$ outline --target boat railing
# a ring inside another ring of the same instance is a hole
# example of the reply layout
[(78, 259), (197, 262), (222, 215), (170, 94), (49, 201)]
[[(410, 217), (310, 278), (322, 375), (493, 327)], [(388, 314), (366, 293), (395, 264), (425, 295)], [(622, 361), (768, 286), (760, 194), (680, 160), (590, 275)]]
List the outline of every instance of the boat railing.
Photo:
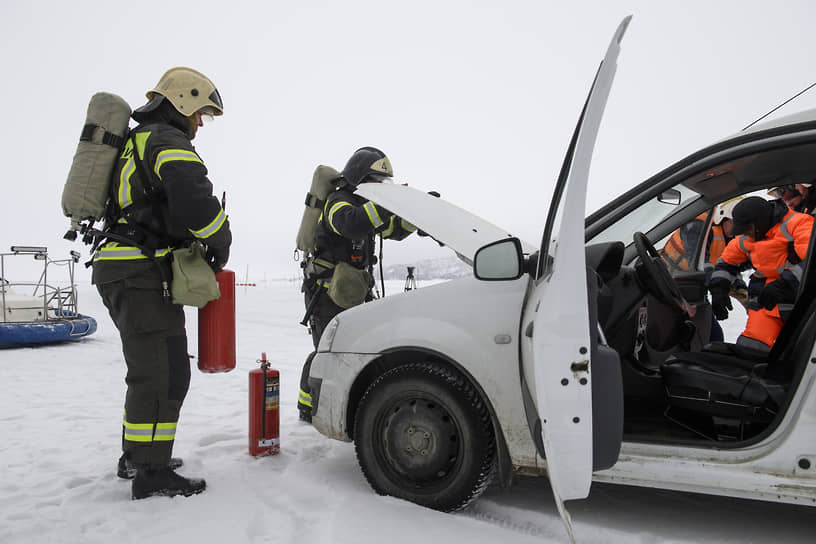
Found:
[[(0, 322), (12, 322), (19, 321), (12, 314), (23, 315), (27, 309), (30, 317), (36, 312), (36, 321), (62, 320), (79, 315), (77, 308), (77, 292), (74, 280), (74, 267), (81, 255), (75, 251), (70, 251), (70, 258), (62, 259), (49, 259), (46, 248), (38, 246), (11, 246), (11, 253), (0, 253), (0, 301), (2, 308)], [(37, 261), (42, 261), (42, 271), (37, 282), (15, 281), (11, 280), (7, 273), (8, 268), (7, 257), (29, 255)], [(59, 286), (49, 282), (49, 275), (54, 276), (54, 267), (65, 268), (68, 278), (68, 286)], [(12, 288), (15, 294), (19, 293), (31, 298), (29, 303), (15, 298), (12, 305)]]

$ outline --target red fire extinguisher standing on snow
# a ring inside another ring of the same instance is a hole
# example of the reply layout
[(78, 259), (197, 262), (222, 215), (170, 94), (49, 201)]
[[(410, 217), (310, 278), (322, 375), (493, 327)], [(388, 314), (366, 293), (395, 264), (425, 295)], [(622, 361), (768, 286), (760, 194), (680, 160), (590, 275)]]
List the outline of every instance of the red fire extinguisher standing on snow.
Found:
[(235, 274), (232, 270), (223, 269), (215, 274), (220, 292), (220, 297), (207, 303), (198, 313), (198, 366), (201, 371), (209, 373), (227, 372), (235, 368), (236, 364), (235, 290)]
[(261, 353), (260, 367), (249, 372), (249, 453), (254, 456), (260, 456), (271, 455), (279, 453), (280, 444), (279, 435), (279, 371), (269, 368), (270, 364), (267, 360), (266, 353)]

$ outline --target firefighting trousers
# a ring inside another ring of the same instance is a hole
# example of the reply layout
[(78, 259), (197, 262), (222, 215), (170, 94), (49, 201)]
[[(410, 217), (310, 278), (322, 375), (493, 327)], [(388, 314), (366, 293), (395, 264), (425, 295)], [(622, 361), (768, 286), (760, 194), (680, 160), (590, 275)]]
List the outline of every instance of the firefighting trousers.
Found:
[[(313, 296), (317, 296), (318, 290), (323, 289), (309, 317), (309, 326), (314, 346), (316, 350), (324, 330), (333, 317), (340, 313), (343, 309), (332, 301), (326, 292), (326, 288), (317, 286), (312, 282), (304, 283), (305, 299), (305, 304), (308, 309)], [(298, 399), (298, 408), (302, 411), (311, 411), (311, 391), (308, 385), (308, 379), (312, 360), (316, 352), (310, 352), (303, 366), (300, 381), (300, 387)]]
[[(770, 349), (773, 345), (783, 326), (785, 321), (779, 314), (778, 309), (768, 310), (761, 308), (757, 310), (748, 309), (748, 317), (745, 329), (740, 336), (742, 337), (760, 342), (765, 345)], [(738, 343), (751, 345), (743, 340)], [(754, 347), (762, 347), (760, 344)]]
[(119, 331), (127, 369), (126, 380), (127, 387), (123, 425), (123, 449), (135, 465), (165, 467), (171, 456), (180, 411), (190, 384), (190, 370), (183, 307), (162, 300), (158, 274), (148, 273), (96, 285), (112, 319)]

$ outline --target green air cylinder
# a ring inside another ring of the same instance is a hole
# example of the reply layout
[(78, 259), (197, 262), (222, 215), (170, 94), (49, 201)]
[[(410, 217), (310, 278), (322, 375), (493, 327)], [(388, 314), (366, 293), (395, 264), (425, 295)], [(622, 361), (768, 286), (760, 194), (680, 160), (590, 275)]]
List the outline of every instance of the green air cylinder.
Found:
[(324, 202), (328, 195), (338, 187), (342, 180), (339, 172), (330, 166), (319, 165), (314, 172), (311, 187), (306, 196), (305, 205), (306, 205), (296, 239), (297, 249), (306, 252), (314, 250), (316, 228), (321, 214)]
[(89, 103), (85, 122), (63, 191), (61, 203), (64, 215), (70, 218), (73, 229), (83, 220), (98, 220), (103, 217), (113, 171), (128, 134), (128, 125), (131, 109), (127, 102), (115, 94), (100, 92), (93, 95)]

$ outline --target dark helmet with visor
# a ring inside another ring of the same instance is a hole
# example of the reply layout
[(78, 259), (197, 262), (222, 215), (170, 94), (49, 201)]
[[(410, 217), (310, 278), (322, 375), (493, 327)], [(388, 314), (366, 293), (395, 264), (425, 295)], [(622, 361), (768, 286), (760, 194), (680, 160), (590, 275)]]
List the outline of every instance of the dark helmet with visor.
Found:
[(393, 170), (390, 162), (386, 155), (379, 149), (372, 147), (362, 147), (355, 151), (346, 164), (341, 174), (348, 185), (355, 187), (362, 183), (372, 181), (383, 181), (393, 177)]

